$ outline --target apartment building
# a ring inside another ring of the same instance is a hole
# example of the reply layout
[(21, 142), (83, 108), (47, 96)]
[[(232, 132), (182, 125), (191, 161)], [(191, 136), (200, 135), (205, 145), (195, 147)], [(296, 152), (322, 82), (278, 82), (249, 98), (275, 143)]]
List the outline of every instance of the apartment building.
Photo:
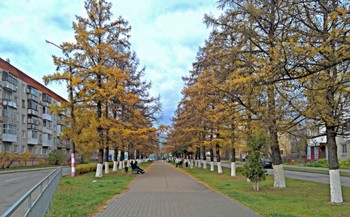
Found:
[(58, 136), (62, 134), (62, 126), (63, 128), (62, 118), (64, 118), (65, 114), (56, 115), (49, 112), (50, 104), (59, 104), (65, 100), (60, 96), (12, 65), (8, 62), (0, 58), (0, 94), (1, 98), (0, 103), (0, 124), (1, 128), (0, 141), (0, 152), (12, 152), (20, 154), (28, 150), (32, 153), (45, 158), (53, 149), (62, 149), (69, 152), (70, 148), (70, 144), (59, 139)]

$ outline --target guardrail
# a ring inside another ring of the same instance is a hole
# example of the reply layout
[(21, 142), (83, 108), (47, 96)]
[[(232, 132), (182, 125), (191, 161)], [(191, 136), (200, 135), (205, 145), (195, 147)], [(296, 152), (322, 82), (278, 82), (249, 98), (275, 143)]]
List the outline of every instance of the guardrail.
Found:
[(50, 204), (55, 191), (62, 176), (62, 166), (53, 171), (31, 189), (14, 204), (3, 214), (0, 216), (3, 217), (17, 216), (34, 217), (43, 217), (47, 210)]

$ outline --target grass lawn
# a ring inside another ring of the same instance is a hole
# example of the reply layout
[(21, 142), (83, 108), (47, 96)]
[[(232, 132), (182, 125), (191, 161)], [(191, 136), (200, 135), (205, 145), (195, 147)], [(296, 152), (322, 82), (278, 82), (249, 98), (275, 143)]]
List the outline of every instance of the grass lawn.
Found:
[(188, 167), (183, 169), (197, 179), (211, 187), (215, 190), (224, 194), (238, 201), (263, 216), (282, 217), (308, 217), (312, 216), (323, 217), (350, 217), (350, 188), (346, 187), (343, 187), (343, 198), (345, 202), (340, 205), (335, 205), (330, 203), (330, 198), (329, 185), (291, 179), (287, 179), (287, 188), (283, 189), (273, 189), (273, 176), (268, 176), (266, 180), (260, 183), (260, 192), (254, 192), (251, 183), (247, 182), (245, 178), (239, 174), (239, 176), (233, 177), (230, 176), (230, 169), (223, 168), (223, 174), (217, 174), (217, 170), (214, 172), (200, 168), (189, 169)]
[[(100, 178), (95, 178), (95, 171), (74, 177), (68, 176), (62, 178), (56, 191), (48, 213), (46, 216), (51, 217), (61, 216), (63, 217), (70, 216), (75, 217), (86, 216), (90, 216), (95, 213), (98, 209), (103, 207), (104, 204), (114, 196), (123, 192), (127, 187), (129, 183), (137, 177), (134, 173), (133, 175), (129, 168), (129, 173), (125, 175), (124, 170), (119, 170), (111, 173)], [(146, 168), (152, 163), (141, 163), (140, 168)]]

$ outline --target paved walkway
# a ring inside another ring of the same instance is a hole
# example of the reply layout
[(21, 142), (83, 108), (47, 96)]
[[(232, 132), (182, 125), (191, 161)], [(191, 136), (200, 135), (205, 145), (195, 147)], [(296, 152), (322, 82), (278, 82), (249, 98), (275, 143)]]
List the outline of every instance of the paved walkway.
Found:
[(97, 214), (97, 217), (162, 217), (253, 217), (257, 216), (254, 212), (243, 206), (237, 202), (223, 195), (212, 191), (186, 174), (180, 171), (169, 164), (164, 162), (156, 162), (151, 165), (149, 170), (143, 175), (138, 175), (139, 177), (130, 185), (130, 189), (126, 192), (118, 196), (115, 200), (111, 201), (101, 213)]

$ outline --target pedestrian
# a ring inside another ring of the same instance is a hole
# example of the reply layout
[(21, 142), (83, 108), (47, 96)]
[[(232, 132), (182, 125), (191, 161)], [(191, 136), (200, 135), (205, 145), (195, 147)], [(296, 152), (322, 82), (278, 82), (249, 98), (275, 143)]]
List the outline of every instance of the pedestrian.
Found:
[(126, 175), (128, 173), (128, 169), (127, 162), (125, 159), (124, 163), (125, 167), (124, 168)]

